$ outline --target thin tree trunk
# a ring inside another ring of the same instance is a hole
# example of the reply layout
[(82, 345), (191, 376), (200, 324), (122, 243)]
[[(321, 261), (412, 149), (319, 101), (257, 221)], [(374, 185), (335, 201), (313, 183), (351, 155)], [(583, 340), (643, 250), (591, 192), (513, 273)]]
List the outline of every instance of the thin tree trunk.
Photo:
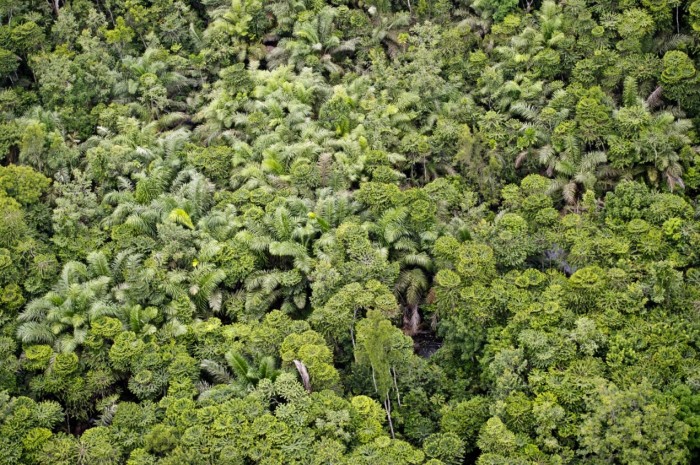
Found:
[(408, 315), (404, 314), (404, 333), (409, 336), (414, 336), (418, 333), (418, 329), (421, 321), (420, 316), (417, 305), (410, 304), (406, 307), (408, 311)]
[(393, 426), (393, 423), (391, 415), (391, 404), (390, 399), (387, 392), (387, 395), (384, 402), (384, 406), (386, 411), (392, 439), (395, 439), (395, 434)]
[(391, 369), (393, 380), (394, 388), (396, 392), (398, 406), (400, 407), (402, 406), (400, 398), (400, 393), (398, 388), (397, 383), (396, 371), (394, 367), (391, 367)]
[(55, 15), (58, 16), (59, 12), (60, 4), (60, 0), (48, 0), (48, 2)]
[(354, 325), (356, 320), (357, 312), (357, 308), (355, 308), (353, 314), (353, 318), (350, 329), (351, 339), (353, 350), (357, 347), (356, 346), (354, 334)]
[(105, 1), (104, 6), (106, 10), (109, 14), (110, 18), (110, 20), (113, 26), (116, 26), (116, 22), (115, 21), (114, 16), (111, 10), (107, 5)]

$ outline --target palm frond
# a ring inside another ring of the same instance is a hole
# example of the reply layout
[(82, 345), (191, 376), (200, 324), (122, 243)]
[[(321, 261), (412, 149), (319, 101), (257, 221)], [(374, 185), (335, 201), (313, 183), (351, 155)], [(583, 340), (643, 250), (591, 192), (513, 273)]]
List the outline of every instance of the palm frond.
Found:
[(231, 382), (232, 378), (231, 374), (224, 366), (217, 362), (212, 360), (206, 359), (200, 363), (200, 368), (210, 376), (214, 382), (221, 384), (227, 384)]
[(228, 364), (234, 372), (237, 378), (242, 381), (246, 380), (250, 370), (250, 366), (247, 360), (242, 356), (236, 353), (232, 352), (228, 352), (225, 354), (225, 358)]
[(24, 344), (49, 343), (53, 342), (55, 336), (47, 325), (34, 321), (29, 321), (19, 326), (17, 330), (17, 336)]

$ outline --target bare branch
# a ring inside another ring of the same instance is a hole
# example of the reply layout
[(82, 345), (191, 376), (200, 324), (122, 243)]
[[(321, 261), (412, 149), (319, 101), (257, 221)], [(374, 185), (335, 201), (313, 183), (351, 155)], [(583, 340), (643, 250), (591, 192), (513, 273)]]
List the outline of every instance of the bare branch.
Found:
[(307, 369), (304, 363), (298, 360), (293, 360), (293, 362), (302, 379), (303, 384), (308, 393), (312, 392), (310, 381), (310, 377)]

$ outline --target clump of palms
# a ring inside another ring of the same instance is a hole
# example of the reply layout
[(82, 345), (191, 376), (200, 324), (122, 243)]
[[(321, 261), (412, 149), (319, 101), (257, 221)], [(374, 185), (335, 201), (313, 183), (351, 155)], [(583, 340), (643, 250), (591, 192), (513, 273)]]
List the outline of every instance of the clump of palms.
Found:
[(266, 57), (269, 67), (274, 68), (286, 63), (297, 69), (309, 67), (329, 73), (342, 73), (343, 69), (339, 62), (346, 56), (354, 52), (359, 39), (341, 40), (334, 24), (334, 19), (337, 11), (331, 7), (325, 7), (314, 16), (311, 20), (299, 22), (295, 25), (292, 38), (282, 39), (277, 46)]

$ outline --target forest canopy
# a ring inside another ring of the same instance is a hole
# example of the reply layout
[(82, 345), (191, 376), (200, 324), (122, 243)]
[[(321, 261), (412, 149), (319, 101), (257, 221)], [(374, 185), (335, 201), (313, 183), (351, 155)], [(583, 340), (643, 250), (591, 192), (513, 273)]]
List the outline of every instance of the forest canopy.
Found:
[(420, 465), (670, 465), (700, 462), (700, 0), (0, 0), (0, 465)]

